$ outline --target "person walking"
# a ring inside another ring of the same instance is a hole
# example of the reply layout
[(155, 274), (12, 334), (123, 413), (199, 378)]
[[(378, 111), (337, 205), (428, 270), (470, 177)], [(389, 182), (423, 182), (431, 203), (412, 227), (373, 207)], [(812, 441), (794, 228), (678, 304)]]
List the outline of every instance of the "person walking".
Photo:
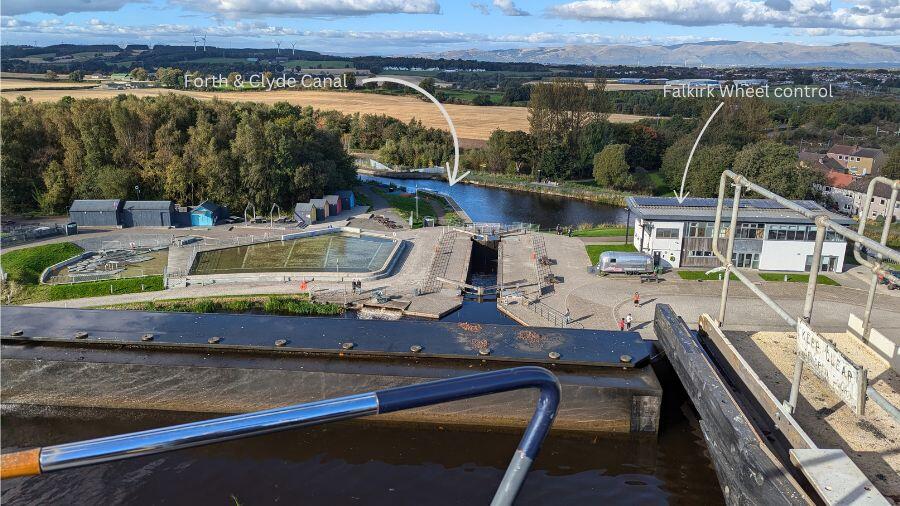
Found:
[(625, 322), (624, 318), (620, 318), (618, 321), (619, 330), (622, 331), (626, 330), (625, 329)]
[(565, 324), (567, 327), (570, 322), (570, 310), (567, 308), (564, 314), (564, 318)]
[(633, 295), (633, 304), (635, 308), (639, 307), (640, 305), (640, 296), (639, 294), (636, 290)]
[(633, 322), (633, 318), (631, 313), (629, 313), (625, 318), (625, 325), (627, 329), (627, 330), (631, 330), (632, 322)]

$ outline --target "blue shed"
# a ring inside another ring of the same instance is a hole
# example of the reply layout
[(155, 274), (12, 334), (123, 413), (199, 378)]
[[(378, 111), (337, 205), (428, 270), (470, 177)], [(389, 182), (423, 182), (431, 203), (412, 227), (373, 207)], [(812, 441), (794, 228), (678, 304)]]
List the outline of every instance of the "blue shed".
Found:
[(346, 210), (355, 207), (355, 198), (354, 193), (350, 190), (340, 190), (336, 192), (340, 198), (342, 202), (342, 209)]
[(218, 205), (213, 202), (207, 200), (202, 202), (191, 210), (190, 217), (191, 226), (214, 226), (217, 221), (226, 217), (228, 213), (226, 208)]

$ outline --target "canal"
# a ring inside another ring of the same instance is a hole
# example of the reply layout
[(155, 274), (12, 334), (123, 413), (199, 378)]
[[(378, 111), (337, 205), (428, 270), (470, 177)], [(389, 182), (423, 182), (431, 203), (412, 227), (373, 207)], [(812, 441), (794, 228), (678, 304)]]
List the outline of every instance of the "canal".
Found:
[[(517, 431), (461, 431), (446, 427), (419, 427), (356, 421), (291, 431), (33, 477), (2, 480), (0, 500), (7, 505), (127, 504), (218, 505), (289, 504), (340, 505), (455, 505), (488, 504), (521, 435)], [(659, 437), (590, 437), (551, 433), (535, 462), (519, 496), (518, 505), (567, 504), (723, 504), (721, 492), (696, 423), (677, 406), (664, 415)], [(171, 412), (6, 406), (0, 431), (4, 452), (198, 420), (212, 416)]]
[(571, 198), (465, 184), (450, 185), (444, 181), (383, 178), (359, 174), (359, 179), (406, 187), (411, 193), (417, 187), (438, 191), (450, 195), (476, 222), (505, 223), (537, 223), (543, 228), (551, 228), (557, 225), (573, 226), (585, 223), (624, 223), (627, 217), (626, 209), (609, 205), (578, 200)]

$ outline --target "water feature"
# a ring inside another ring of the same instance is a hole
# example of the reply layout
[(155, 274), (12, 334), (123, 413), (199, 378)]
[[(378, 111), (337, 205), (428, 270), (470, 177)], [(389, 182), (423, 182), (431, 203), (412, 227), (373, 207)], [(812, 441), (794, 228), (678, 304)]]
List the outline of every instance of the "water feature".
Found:
[[(354, 421), (296, 430), (22, 479), (3, 480), (1, 500), (6, 505), (131, 504), (335, 504), (447, 505), (488, 504), (520, 437), (520, 431), (462, 431), (449, 428), (423, 428)], [(533, 465), (516, 504), (723, 504), (721, 492), (696, 424), (678, 409), (672, 409), (665, 417), (658, 437), (591, 437), (552, 432)], [(210, 418), (211, 414), (18, 406), (5, 409), (0, 430), (4, 452)]]
[(628, 215), (624, 208), (603, 204), (588, 202), (570, 198), (465, 184), (450, 185), (443, 181), (381, 178), (361, 174), (359, 179), (404, 186), (411, 192), (417, 186), (451, 195), (473, 220), (480, 222), (511, 223), (522, 222), (539, 224), (544, 228), (551, 228), (557, 225), (572, 226), (584, 223), (624, 223)]
[(393, 248), (393, 240), (379, 237), (341, 233), (335, 233), (282, 241), (275, 241), (199, 252), (192, 270), (192, 274), (220, 274), (266, 272), (367, 272), (377, 270), (384, 266)]

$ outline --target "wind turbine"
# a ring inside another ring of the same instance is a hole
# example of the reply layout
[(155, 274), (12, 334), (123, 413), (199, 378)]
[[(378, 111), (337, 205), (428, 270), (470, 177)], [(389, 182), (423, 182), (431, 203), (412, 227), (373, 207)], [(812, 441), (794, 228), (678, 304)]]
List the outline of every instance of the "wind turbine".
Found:
[(276, 54), (279, 54), (280, 52), (281, 41), (273, 40), (276, 46)]
[(292, 52), (292, 57), (295, 53), (295, 50), (296, 42), (291, 42)]
[(198, 36), (192, 34), (193, 40), (194, 51), (198, 50), (197, 49)]
[(206, 50), (206, 41), (207, 37), (205, 34), (199, 37), (203, 44), (203, 52), (207, 51)]

